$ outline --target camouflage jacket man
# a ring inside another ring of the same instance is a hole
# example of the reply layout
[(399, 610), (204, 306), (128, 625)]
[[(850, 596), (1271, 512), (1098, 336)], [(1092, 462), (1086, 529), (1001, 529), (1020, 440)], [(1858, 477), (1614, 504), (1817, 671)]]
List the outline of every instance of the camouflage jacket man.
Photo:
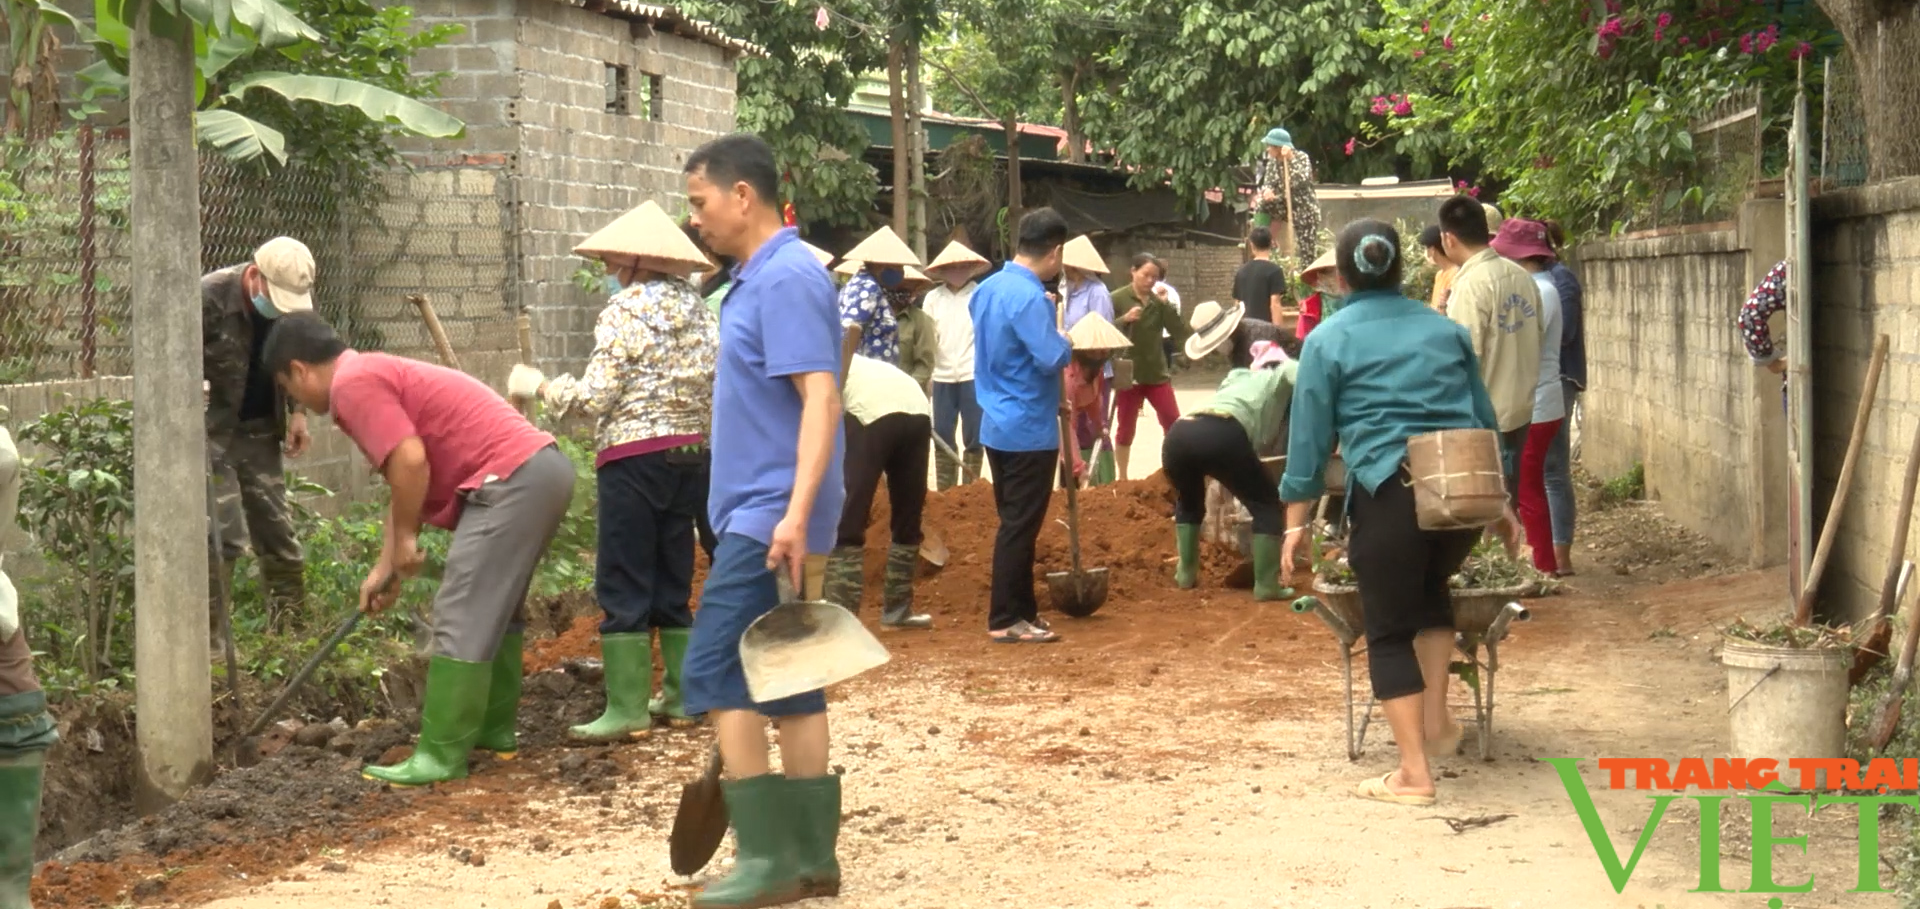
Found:
[[(272, 324), (259, 314), (245, 289), (243, 277), (249, 265), (244, 263), (212, 272), (202, 277), (203, 315), (203, 368), (208, 387), (207, 428), (209, 434), (223, 436), (235, 432), (246, 419), (271, 419), (275, 437), (285, 438), (292, 403), (265, 372), (257, 368), (265, 333)], [(250, 382), (255, 401), (248, 401)]]

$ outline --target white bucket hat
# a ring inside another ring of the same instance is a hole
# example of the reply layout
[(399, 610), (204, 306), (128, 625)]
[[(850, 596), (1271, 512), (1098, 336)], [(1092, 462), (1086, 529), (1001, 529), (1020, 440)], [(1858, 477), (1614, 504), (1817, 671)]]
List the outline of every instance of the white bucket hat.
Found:
[(1227, 341), (1239, 324), (1245, 312), (1245, 306), (1236, 300), (1231, 307), (1224, 307), (1216, 301), (1209, 300), (1197, 304), (1190, 319), (1190, 327), (1194, 330), (1183, 348), (1189, 360), (1197, 361), (1212, 353)]

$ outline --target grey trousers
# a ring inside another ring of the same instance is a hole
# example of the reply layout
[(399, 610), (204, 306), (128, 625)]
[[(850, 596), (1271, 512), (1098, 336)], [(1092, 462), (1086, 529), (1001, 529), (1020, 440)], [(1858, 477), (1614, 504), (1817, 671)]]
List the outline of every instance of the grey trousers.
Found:
[(443, 577), (433, 608), (433, 654), (470, 662), (492, 661), (503, 636), (516, 626), (525, 627), (524, 605), (533, 573), (569, 508), (575, 479), (573, 463), (554, 446), (537, 452), (505, 478), (488, 481), (467, 493), (446, 561)]

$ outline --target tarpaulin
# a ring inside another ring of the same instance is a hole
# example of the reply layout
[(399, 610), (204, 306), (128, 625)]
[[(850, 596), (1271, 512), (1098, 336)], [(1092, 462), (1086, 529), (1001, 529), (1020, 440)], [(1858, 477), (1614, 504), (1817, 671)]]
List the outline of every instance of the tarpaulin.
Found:
[(1110, 194), (1088, 193), (1057, 185), (1051, 185), (1049, 205), (1066, 218), (1070, 234), (1077, 235), (1099, 231), (1122, 232), (1145, 225), (1189, 222), (1190, 214), (1182, 209), (1177, 196), (1172, 190), (1163, 188)]

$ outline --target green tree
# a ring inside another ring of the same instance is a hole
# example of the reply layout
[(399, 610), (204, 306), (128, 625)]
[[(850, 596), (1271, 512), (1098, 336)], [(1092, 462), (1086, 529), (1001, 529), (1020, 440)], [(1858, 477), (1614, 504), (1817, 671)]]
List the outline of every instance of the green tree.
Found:
[(1367, 86), (1392, 76), (1376, 49), (1362, 38), (1362, 30), (1379, 22), (1379, 0), (1307, 0), (1287, 5), (1253, 0), (1197, 0), (1176, 4), (1121, 0), (1104, 13), (1101, 22), (1117, 30), (1117, 43), (1099, 59), (1108, 77), (1104, 90), (1090, 97), (1089, 130), (1097, 145), (1114, 149), (1121, 163), (1132, 168), (1137, 185), (1156, 185), (1165, 180), (1186, 199), (1197, 200), (1207, 189), (1232, 186), (1235, 169), (1254, 162), (1268, 129), (1283, 125), (1314, 161), (1318, 180), (1348, 179), (1395, 168), (1393, 154), (1375, 148), (1348, 157), (1343, 146), (1364, 103), (1356, 98)]
[(1761, 86), (1775, 113), (1790, 104), (1797, 58), (1817, 52), (1825, 24), (1810, 10), (1796, 21), (1783, 21), (1771, 7), (1698, 0), (1555, 0), (1559, 14), (1543, 14), (1541, 0), (1382, 0), (1384, 23), (1371, 35), (1388, 59), (1402, 62), (1403, 78), (1375, 88), (1355, 133), (1358, 143), (1381, 145), (1417, 159), (1479, 164), (1487, 176), (1506, 184), (1502, 207), (1561, 220), (1580, 232), (1603, 231), (1722, 209), (1746, 194), (1750, 168), (1733, 181), (1716, 181), (1715, 169), (1697, 166), (1692, 124), (1738, 89)]
[(884, 32), (870, 23), (885, 21), (881, 10), (867, 3), (837, 4), (824, 29), (817, 24), (825, 10), (796, 4), (713, 0), (691, 0), (682, 9), (764, 49), (764, 54), (741, 57), (737, 71), (739, 129), (760, 135), (773, 149), (788, 181), (789, 199), (802, 219), (838, 224), (863, 225), (872, 209), (877, 186), (874, 169), (861, 159), (868, 141), (861, 126), (845, 110), (862, 74), (885, 67), (887, 50)]
[(1920, 174), (1920, 110), (1912, 101), (1920, 92), (1920, 69), (1913, 62), (1920, 59), (1920, 5), (1907, 0), (1817, 0), (1844, 37), (1859, 76), (1873, 179)]

